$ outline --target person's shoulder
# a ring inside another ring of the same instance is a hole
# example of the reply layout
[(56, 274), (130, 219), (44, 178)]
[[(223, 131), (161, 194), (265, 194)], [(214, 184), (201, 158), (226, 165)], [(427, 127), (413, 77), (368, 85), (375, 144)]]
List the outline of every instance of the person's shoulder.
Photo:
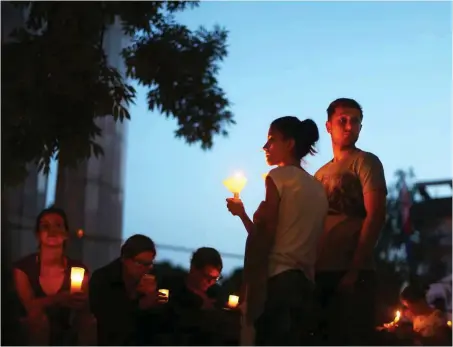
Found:
[(13, 263), (13, 267), (14, 269), (18, 269), (22, 271), (27, 273), (29, 271), (30, 267), (33, 267), (37, 262), (38, 253), (32, 253), (17, 260)]
[(315, 172), (314, 177), (319, 180), (325, 172), (329, 170), (329, 169), (332, 164), (332, 160), (330, 160), (322, 166)]
[(437, 320), (441, 320), (442, 321), (446, 320), (446, 316), (445, 315), (441, 310), (437, 309), (436, 309), (432, 312), (431, 317), (432, 317)]
[(120, 258), (118, 258), (100, 268), (95, 270), (92, 274), (91, 278), (96, 278), (110, 276), (117, 273), (121, 271), (121, 262)]
[(299, 167), (295, 166), (279, 166), (270, 170), (268, 174), (271, 178), (282, 179), (283, 179), (294, 176), (295, 175), (309, 175), (307, 172)]
[(373, 153), (367, 151), (359, 150), (356, 154), (355, 161), (356, 161), (362, 165), (366, 165), (373, 166), (378, 165), (382, 166), (382, 163), (379, 157)]

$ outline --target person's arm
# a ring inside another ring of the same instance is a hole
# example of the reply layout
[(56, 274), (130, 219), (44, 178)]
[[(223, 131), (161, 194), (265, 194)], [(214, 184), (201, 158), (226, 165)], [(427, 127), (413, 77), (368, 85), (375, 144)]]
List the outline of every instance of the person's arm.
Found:
[[(88, 282), (89, 300), (90, 309), (93, 314), (97, 318), (102, 315), (104, 302), (102, 292), (103, 294), (103, 288), (101, 278), (97, 272), (95, 271), (92, 275)], [(84, 281), (83, 287), (85, 284), (85, 278)]]
[(358, 242), (353, 258), (351, 266), (351, 271), (357, 271), (363, 268), (364, 262), (372, 256), (376, 242), (383, 227), (386, 219), (386, 199), (387, 191), (383, 167), (379, 159), (375, 156), (370, 154), (363, 161), (359, 171), (359, 177), (361, 182), (363, 194), (364, 205), (366, 212), (366, 216), (362, 225)]
[(13, 276), (15, 288), (19, 298), (21, 302), (26, 310), (28, 314), (40, 312), (47, 307), (52, 306), (59, 303), (59, 294), (47, 296), (40, 298), (36, 298), (27, 275), (21, 270), (17, 268), (13, 268)]
[(280, 197), (278, 189), (273, 179), (269, 174), (266, 178), (266, 197), (264, 203), (261, 204), (258, 211), (259, 215), (254, 218), (257, 219), (255, 227), (260, 231), (256, 234), (260, 241), (255, 243), (255, 250), (257, 258), (266, 259), (274, 243), (277, 228), (279, 211)]
[(39, 313), (47, 307), (55, 305), (60, 303), (62, 296), (58, 294), (53, 295), (49, 295), (41, 298), (36, 298), (27, 275), (21, 270), (17, 268), (13, 268), (13, 273), (14, 285), (18, 296), (21, 302), (28, 314)]
[(245, 228), (248, 234), (250, 234), (254, 232), (255, 228), (255, 226), (253, 222), (249, 217), (245, 211), (244, 209), (244, 212), (240, 215), (239, 216), (244, 225)]

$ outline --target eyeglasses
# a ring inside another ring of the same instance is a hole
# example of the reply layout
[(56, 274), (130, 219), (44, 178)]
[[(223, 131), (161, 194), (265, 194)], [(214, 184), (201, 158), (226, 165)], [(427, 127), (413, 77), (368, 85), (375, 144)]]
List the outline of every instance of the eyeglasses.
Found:
[(149, 262), (147, 262), (137, 259), (132, 259), (132, 260), (136, 265), (140, 265), (141, 266), (150, 268), (153, 267), (154, 263), (153, 261)]
[(203, 277), (207, 280), (211, 282), (217, 282), (221, 280), (222, 278), (222, 276), (221, 275), (217, 276), (213, 276), (209, 274), (203, 273)]

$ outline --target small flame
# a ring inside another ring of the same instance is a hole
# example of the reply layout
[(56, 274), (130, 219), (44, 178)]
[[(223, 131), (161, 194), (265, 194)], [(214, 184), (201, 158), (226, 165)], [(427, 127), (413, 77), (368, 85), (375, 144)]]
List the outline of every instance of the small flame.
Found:
[(397, 311), (396, 312), (394, 322), (396, 323), (400, 320), (401, 316), (401, 312), (399, 310)]
[(450, 327), (452, 327), (452, 321), (448, 320), (450, 321), (447, 321), (447, 325)]
[(236, 171), (233, 176), (229, 177), (225, 180), (224, 179), (223, 183), (228, 190), (232, 193), (233, 193), (235, 197), (239, 198), (239, 195), (245, 186), (247, 182), (247, 178), (245, 176), (241, 171)]

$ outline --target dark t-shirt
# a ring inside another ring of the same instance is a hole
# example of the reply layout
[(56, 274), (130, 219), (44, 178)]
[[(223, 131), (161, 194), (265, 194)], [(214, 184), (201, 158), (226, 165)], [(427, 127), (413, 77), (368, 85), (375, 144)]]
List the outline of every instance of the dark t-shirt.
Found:
[[(337, 162), (331, 161), (326, 164), (317, 171), (315, 176), (323, 185), (327, 194), (329, 205), (329, 209), (325, 224), (323, 239), (323, 248), (319, 250), (316, 267), (317, 271), (341, 271), (349, 269), (357, 244), (361, 228), (366, 215), (363, 196), (367, 193), (380, 190), (387, 193), (386, 183), (382, 163), (376, 155), (364, 151), (358, 150), (343, 160)], [(374, 266), (373, 254), (364, 263), (364, 270), (372, 270)]]
[(138, 307), (138, 300), (129, 299), (122, 276), (122, 264), (120, 259), (117, 259), (107, 265), (93, 272), (90, 281), (90, 303), (91, 309), (97, 320), (98, 326), (98, 345), (137, 345), (137, 326), (139, 317), (141, 313)]
[[(177, 280), (172, 280), (168, 285), (170, 292), (171, 297), (170, 302), (172, 306), (177, 306), (182, 309), (201, 310), (203, 305), (203, 298), (198, 295), (190, 290), (188, 288), (185, 281), (185, 278), (181, 278)], [(215, 308), (221, 307), (222, 303), (220, 297), (220, 288), (216, 283), (214, 286), (210, 287), (206, 293), (209, 298), (213, 300)], [(163, 284), (165, 284), (165, 280), (164, 278)]]
[[(47, 307), (45, 311), (48, 318), (51, 329), (50, 345), (63, 345), (67, 340), (71, 326), (70, 322), (71, 310), (68, 308), (55, 305), (56, 306)], [(40, 298), (47, 296), (43, 290), (39, 282), (40, 272), (40, 261), (38, 252), (27, 256), (17, 261), (13, 264), (13, 268), (20, 270), (26, 274), (29, 281), (35, 297)], [(79, 267), (84, 268), (86, 273), (89, 273), (88, 269), (82, 262), (66, 257), (65, 276), (61, 287), (58, 292), (70, 291), (71, 282), (70, 277), (71, 267)], [(26, 311), (22, 304), (20, 306), (21, 316), (26, 316)], [(73, 344), (73, 342), (66, 342), (67, 343)]]

